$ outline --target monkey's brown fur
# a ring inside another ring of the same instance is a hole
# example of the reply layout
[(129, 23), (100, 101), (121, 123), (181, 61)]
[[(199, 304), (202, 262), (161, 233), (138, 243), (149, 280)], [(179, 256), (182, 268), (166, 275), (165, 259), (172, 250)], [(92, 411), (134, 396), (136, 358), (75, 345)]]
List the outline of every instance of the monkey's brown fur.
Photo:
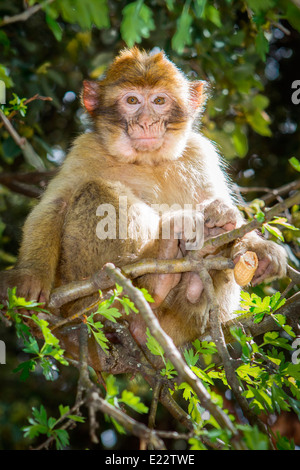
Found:
[[(16, 285), (19, 295), (44, 301), (48, 300), (51, 289), (59, 285), (88, 277), (108, 262), (121, 266), (135, 260), (147, 257), (176, 258), (184, 253), (188, 235), (183, 232), (183, 241), (179, 245), (178, 240), (162, 241), (153, 238), (160, 230), (162, 217), (149, 205), (156, 204), (178, 205), (191, 204), (194, 210), (192, 217), (198, 218), (196, 207), (200, 202), (205, 220), (205, 235), (210, 236), (240, 225), (243, 221), (232, 200), (228, 183), (220, 164), (219, 157), (212, 143), (191, 128), (205, 100), (202, 82), (190, 82), (162, 53), (149, 55), (135, 48), (121, 53), (109, 69), (105, 78), (99, 82), (85, 82), (81, 101), (94, 120), (94, 131), (78, 137), (57, 176), (51, 181), (40, 202), (34, 209), (25, 223), (23, 239), (16, 268), (1, 275), (1, 298), (5, 297), (7, 288)], [(208, 306), (200, 279), (192, 273), (181, 275), (149, 275), (138, 281), (139, 285), (145, 285), (154, 296), (156, 313), (165, 329), (179, 345), (196, 337), (201, 331), (203, 313)], [(256, 251), (260, 262), (257, 278), (261, 279), (285, 275), (286, 254), (282, 248), (251, 233), (234, 246), (230, 254), (235, 257), (247, 250)], [(100, 219), (95, 213), (101, 204), (113, 204), (119, 221), (119, 196), (127, 197), (127, 208), (138, 202), (128, 217), (128, 239), (99, 239), (95, 233)], [(239, 303), (239, 288), (234, 281), (232, 271), (214, 273), (213, 278), (217, 296), (225, 316), (229, 316)], [(140, 341), (144, 342), (144, 333), (138, 314), (131, 321), (131, 330)], [(129, 102), (122, 97), (127, 92), (141, 101), (133, 114)], [(166, 113), (161, 111), (152, 95), (160, 97), (166, 95)], [(156, 124), (160, 138), (154, 138), (155, 151), (151, 149), (152, 141), (149, 137)], [(154, 236), (145, 241), (142, 234), (147, 231)], [(145, 134), (145, 139), (136, 138), (141, 132)]]

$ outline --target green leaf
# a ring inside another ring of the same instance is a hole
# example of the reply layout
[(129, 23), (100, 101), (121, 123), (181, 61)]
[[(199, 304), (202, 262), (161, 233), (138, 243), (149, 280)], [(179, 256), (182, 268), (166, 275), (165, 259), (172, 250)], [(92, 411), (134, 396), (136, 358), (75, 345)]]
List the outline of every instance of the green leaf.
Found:
[(283, 338), (279, 337), (279, 333), (275, 332), (268, 332), (264, 334), (264, 339), (263, 337), (264, 343), (265, 344), (271, 344), (275, 346), (276, 347), (285, 348), (283, 349), (291, 350), (292, 349), (290, 345), (288, 344), (288, 340), (285, 338)]
[(260, 28), (256, 37), (255, 43), (256, 49), (261, 59), (264, 61), (266, 60), (266, 55), (269, 51), (269, 43), (266, 37), (262, 28)]
[[(109, 11), (108, 4), (107, 0), (86, 0), (86, 4), (88, 9), (89, 9), (92, 21), (95, 25), (96, 27), (100, 29), (105, 28), (109, 28), (110, 26)], [(81, 1), (83, 0), (78, 0)]]
[(36, 365), (36, 361), (32, 359), (29, 360), (24, 362), (23, 362), (12, 371), (16, 373), (20, 371), (21, 371), (20, 379), (21, 381), (25, 381), (28, 377), (30, 373), (31, 372), (35, 370)]
[(195, 366), (197, 362), (199, 359), (199, 354), (195, 354), (193, 350), (194, 349), (185, 349), (184, 352), (184, 357), (189, 367), (194, 366)]
[(300, 382), (300, 361), (298, 364), (294, 364), (290, 363), (287, 368), (287, 370), (286, 370), (289, 375), (297, 380), (299, 380)]
[(61, 404), (59, 406), (59, 412), (61, 417), (69, 412), (70, 408), (68, 405), (65, 406)]
[(193, 366), (191, 366), (191, 369), (197, 376), (199, 378), (203, 381), (208, 383), (212, 385), (214, 385), (214, 383), (211, 377), (205, 372), (201, 369), (197, 367)]
[(12, 79), (10, 78), (9, 73), (9, 69), (3, 65), (1, 63), (0, 66), (0, 80), (2, 80), (7, 88), (9, 88), (13, 86), (14, 84)]
[(122, 298), (118, 298), (119, 301), (123, 307), (126, 314), (128, 315), (131, 313), (129, 312), (139, 313), (137, 308), (135, 306), (133, 301), (131, 301), (128, 297), (124, 297)]
[(204, 14), (205, 8), (207, 1), (208, 0), (194, 0), (194, 7), (195, 13), (197, 18), (202, 18)]
[[(118, 309), (113, 307), (107, 307), (106, 303), (104, 302), (100, 304), (96, 312), (95, 313), (100, 314), (103, 316), (107, 319), (113, 322), (116, 322), (116, 319), (121, 317), (122, 315)], [(88, 322), (94, 315), (94, 313), (89, 317), (88, 318)]]
[(58, 22), (49, 15), (46, 12), (46, 16), (45, 18), (48, 25), (53, 34), (57, 41), (61, 41), (62, 39), (63, 31), (61, 27)]
[(119, 391), (118, 387), (116, 383), (117, 382), (116, 377), (111, 374), (107, 376), (106, 380), (105, 378), (106, 388), (106, 398), (107, 400), (114, 397), (118, 395)]
[(109, 342), (104, 333), (102, 330), (96, 331), (92, 330), (92, 332), (96, 341), (106, 354), (109, 348), (108, 342)]
[(219, 28), (223, 27), (222, 26), (222, 23), (219, 10), (213, 6), (209, 4), (207, 4), (205, 8), (205, 18), (210, 21), (216, 26)]
[(44, 425), (44, 426), (48, 426), (48, 422), (47, 413), (45, 408), (42, 404), (39, 409), (35, 407), (32, 408), (32, 412), (33, 416), (37, 422)]
[(66, 417), (69, 419), (71, 419), (76, 422), (83, 423), (85, 422), (85, 418), (81, 416), (75, 415), (73, 415), (71, 414)]
[(293, 157), (288, 160), (291, 165), (296, 171), (300, 172), (300, 164), (299, 160), (295, 157)]
[(168, 360), (166, 364), (166, 367), (162, 369), (160, 373), (161, 373), (162, 376), (166, 376), (168, 379), (172, 379), (174, 375), (175, 376), (179, 374), (177, 372), (174, 368), (173, 364)]
[(239, 429), (242, 429), (245, 441), (249, 450), (268, 450), (269, 448), (269, 441), (267, 436), (259, 430), (257, 426), (256, 425), (252, 426), (254, 427), (248, 426), (239, 425)]
[(166, 4), (168, 9), (171, 11), (175, 10), (174, 9), (174, 4), (175, 0), (166, 0)]
[(265, 216), (264, 212), (260, 211), (258, 212), (256, 213), (258, 214), (255, 214), (254, 218), (258, 220), (259, 223), (264, 222), (265, 218)]
[(276, 5), (277, 1), (278, 0), (264, 0), (263, 2), (260, 0), (247, 0), (247, 3), (252, 10), (256, 13), (266, 12), (270, 9), (271, 9)]
[(290, 24), (298, 31), (300, 31), (300, 12), (299, 7), (294, 4), (291, 1), (286, 4), (286, 2), (284, 2), (284, 4), (286, 7), (286, 13), (285, 15)]
[(12, 163), (14, 159), (22, 153), (22, 151), (20, 148), (10, 136), (8, 138), (3, 140), (2, 142), (2, 146), (4, 157), (8, 164)]
[(50, 380), (51, 381), (55, 380), (57, 374), (57, 370), (56, 366), (47, 358), (45, 357), (41, 359), (40, 364), (42, 368), (44, 376), (45, 376), (46, 380)]
[(123, 39), (126, 43), (128, 47), (132, 47), (136, 43), (140, 43), (143, 38), (147, 38), (150, 36), (150, 32), (155, 29), (155, 25), (153, 19), (153, 13), (151, 9), (147, 6), (140, 0), (130, 3), (122, 10), (123, 18), (120, 28), (121, 35)]
[(284, 238), (281, 231), (276, 227), (272, 227), (270, 224), (266, 223), (262, 226), (274, 236), (284, 242)]
[(277, 430), (276, 435), (276, 448), (279, 450), (295, 450), (295, 444), (293, 440), (294, 439), (290, 440), (285, 436), (280, 436), (279, 432)]
[(150, 303), (153, 303), (154, 301), (153, 297), (150, 294), (147, 290), (148, 289), (142, 288), (140, 290), (143, 294), (146, 301)]
[(194, 392), (191, 386), (185, 382), (183, 382), (179, 385), (178, 389), (183, 390), (183, 398), (186, 400), (190, 400), (191, 398), (194, 394)]
[(24, 343), (25, 347), (23, 347), (23, 351), (28, 353), (38, 355), (39, 353), (39, 346), (35, 338), (31, 336), (29, 339), (30, 340), (24, 340)]
[(236, 152), (239, 157), (243, 157), (247, 154), (248, 150), (248, 140), (247, 135), (243, 132), (242, 131), (240, 126), (236, 126), (234, 131), (232, 135), (232, 138)]
[(133, 394), (133, 392), (127, 390), (123, 390), (121, 397), (122, 398), (118, 401), (124, 403), (136, 411), (140, 413), (147, 413), (149, 408), (140, 401), (140, 397)]
[(59, 429), (55, 430), (53, 434), (54, 434), (56, 445), (57, 450), (61, 450), (68, 446), (69, 444), (69, 436), (68, 432), (64, 429)]
[(193, 20), (191, 15), (189, 13), (189, 8), (185, 5), (182, 12), (177, 21), (177, 26), (175, 34), (172, 39), (172, 48), (180, 54), (182, 54), (183, 50), (186, 45), (192, 45), (191, 29), (191, 25)]
[(159, 343), (151, 334), (149, 328), (146, 329), (146, 334), (148, 339), (146, 344), (148, 348), (153, 355), (161, 356), (164, 360), (164, 351), (162, 347)]
[(206, 355), (212, 355), (217, 353), (218, 351), (214, 343), (212, 342), (205, 341), (201, 341), (201, 342), (197, 339), (192, 343), (194, 347), (196, 350), (197, 354)]

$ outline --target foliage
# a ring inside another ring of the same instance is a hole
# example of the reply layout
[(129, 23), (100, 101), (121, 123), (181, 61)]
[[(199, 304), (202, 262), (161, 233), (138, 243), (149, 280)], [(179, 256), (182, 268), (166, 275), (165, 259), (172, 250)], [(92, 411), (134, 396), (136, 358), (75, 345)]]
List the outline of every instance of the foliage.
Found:
[[(19, 136), (27, 142), (35, 158), (29, 158), (0, 121), (0, 169), (3, 174), (16, 174), (42, 168), (49, 169), (57, 167), (64, 158), (73, 137), (89, 125), (78, 101), (83, 78), (100, 79), (112, 58), (122, 47), (137, 44), (147, 49), (160, 48), (192, 79), (204, 79), (209, 82), (211, 95), (203, 121), (203, 133), (216, 142), (227, 159), (231, 160), (239, 184), (258, 184), (273, 187), (291, 180), (300, 169), (298, 157), (299, 135), (296, 131), (297, 109), (291, 104), (290, 82), (299, 60), (300, 40), (300, 12), (294, 1), (272, 0), (263, 1), (253, 0), (179, 0), (126, 1), (96, 0), (28, 0), (28, 8), (40, 4), (40, 10), (25, 21), (10, 23), (5, 19), (21, 13), (24, 4), (16, 0), (2, 2), (0, 9), (0, 79), (6, 84), (7, 100), (0, 108), (11, 121)], [(242, 314), (251, 314), (257, 323), (270, 314), (281, 330), (263, 334), (261, 342), (239, 328), (232, 329), (231, 333), (241, 352), (236, 371), (242, 391), (256, 413), (279, 415), (287, 411), (300, 415), (300, 364), (291, 362), (295, 334), (283, 315), (276, 313), (284, 301), (271, 286), (267, 292), (261, 287), (242, 294)], [(46, 320), (40, 317), (44, 312), (39, 304), (19, 298), (11, 290), (6, 316), (13, 320), (23, 352), (14, 374), (15, 385), (21, 380), (24, 387), (30, 382), (30, 376), (41, 370), (44, 378), (51, 381), (49, 395), (57, 380), (69, 366), (69, 362)], [(194, 431), (188, 442), (190, 450), (201, 450), (221, 443), (222, 448), (231, 449), (231, 437), (201, 406), (193, 390), (180, 377), (158, 342), (148, 331), (147, 342), (150, 353), (162, 360), (161, 376), (174, 384), (173, 395), (179, 398), (193, 422)], [(0, 262), (2, 267), (10, 267), (15, 261), (22, 222), (34, 203), (25, 196), (12, 192), (3, 183), (0, 187)], [(197, 341), (182, 353), (188, 365), (204, 384), (214, 402), (225, 409), (224, 392), (230, 392), (222, 365), (216, 363), (216, 346), (208, 341)], [(70, 406), (59, 403), (59, 418), (54, 418), (57, 406), (50, 412), (39, 402), (32, 407), (32, 416), (23, 431), (28, 439), (53, 438), (57, 448), (69, 447), (69, 432), (63, 426), (71, 421), (83, 425), (81, 416), (72, 413)], [(148, 387), (142, 402), (140, 388), (135, 391), (126, 379), (107, 375), (105, 379), (105, 400), (120, 410), (125, 407), (128, 413), (145, 414), (149, 408), (145, 405), (151, 394)], [(298, 265), (300, 211), (296, 205), (292, 210), (292, 220), (281, 217), (264, 224), (262, 230), (297, 254), (292, 260)], [(117, 286), (111, 298), (100, 302), (97, 314), (115, 323), (120, 314), (114, 303), (120, 304), (127, 314), (137, 311), (131, 300)], [(230, 415), (247, 449), (268, 449), (269, 442), (257, 427), (237, 423), (238, 407), (232, 398), (236, 415)], [(109, 352), (109, 343), (103, 331), (103, 323), (92, 313), (83, 318), (90, 332), (104, 351)], [(258, 198), (244, 209), (247, 215), (263, 221), (264, 200)], [(293, 449), (294, 443), (278, 433), (273, 436), (278, 449)], [(113, 424), (118, 433), (126, 431), (114, 418), (107, 416), (105, 426)], [(38, 339), (31, 333), (29, 325), (38, 331)], [(16, 445), (13, 436), (8, 445)]]
[[(284, 303), (279, 293), (261, 298), (256, 294), (242, 293), (244, 312), (252, 314), (255, 322), (261, 322), (264, 315), (271, 315), (280, 328), (281, 333), (276, 331), (264, 333), (262, 342), (258, 343), (252, 336), (247, 334), (238, 326), (231, 328), (231, 334), (241, 351), (239, 364), (236, 370), (242, 392), (249, 402), (256, 414), (279, 414), (285, 411), (292, 411), (300, 418), (300, 362), (292, 363), (289, 355), (293, 350), (291, 343), (295, 336), (284, 315), (275, 313)], [(31, 310), (38, 314), (42, 312), (38, 305), (17, 297), (12, 289), (10, 293), (6, 316), (14, 321), (17, 334), (23, 341), (23, 351), (30, 355), (30, 359), (21, 363), (13, 372), (21, 372), (20, 379), (25, 381), (39, 363), (47, 380), (53, 380), (49, 358), (53, 359), (63, 366), (69, 365), (56, 339), (48, 328), (48, 322), (39, 320), (36, 313), (29, 318), (42, 330), (44, 344), (40, 347), (37, 340), (32, 335), (27, 324), (28, 315), (17, 311)], [(221, 448), (231, 449), (231, 436), (227, 429), (222, 429), (213, 416), (201, 406), (199, 399), (191, 386), (179, 379), (176, 371), (170, 361), (165, 359), (163, 349), (148, 330), (147, 335), (148, 339), (147, 346), (152, 354), (162, 357), (164, 365), (160, 374), (174, 381), (174, 394), (181, 394), (194, 426), (193, 436), (189, 440), (190, 450), (201, 450), (213, 445), (218, 441)], [(214, 402), (225, 409), (223, 395), (215, 391), (222, 386), (229, 390), (223, 365), (215, 362), (217, 350), (213, 342), (195, 340), (190, 348), (184, 350), (184, 357), (187, 364), (205, 386)], [(63, 423), (72, 421), (79, 423), (84, 423), (84, 417), (72, 413), (69, 407), (61, 404), (59, 408), (60, 415), (58, 419), (48, 416), (43, 404), (39, 409), (34, 407), (28, 424), (24, 428), (25, 437), (35, 439), (42, 434), (54, 440), (58, 450), (69, 445), (69, 433)], [(107, 375), (105, 379), (105, 401), (119, 409), (125, 405), (136, 413), (147, 413), (149, 409), (134, 392), (125, 388), (121, 392), (115, 376)], [(231, 418), (241, 435), (241, 439), (249, 450), (268, 449), (269, 443), (265, 435), (254, 426), (238, 424), (237, 417), (231, 414)], [(114, 321), (118, 318), (117, 309), (109, 308), (107, 301), (103, 301), (98, 308), (102, 315)], [(278, 448), (293, 449), (295, 444), (277, 433), (273, 437)], [(106, 414), (106, 420), (112, 423), (118, 433), (125, 434), (125, 428), (114, 418)], [(122, 290), (118, 285), (112, 298), (117, 299)], [(93, 335), (94, 325), (92, 321), (89, 330)], [(206, 445), (202, 440), (206, 437)]]
[(138, 314), (138, 312), (133, 303), (126, 295), (121, 297), (119, 296), (122, 292), (123, 288), (120, 286), (116, 285), (113, 295), (108, 299), (100, 303), (98, 309), (93, 313), (87, 317), (85, 317), (85, 323), (87, 324), (89, 332), (92, 333), (96, 341), (101, 347), (105, 352), (109, 349), (108, 344), (108, 340), (102, 330), (104, 325), (99, 321), (94, 322), (94, 315), (101, 315), (105, 318), (115, 323), (118, 320), (116, 319), (121, 317), (120, 311), (115, 307), (110, 306), (116, 302), (119, 302), (128, 316), (131, 311)]

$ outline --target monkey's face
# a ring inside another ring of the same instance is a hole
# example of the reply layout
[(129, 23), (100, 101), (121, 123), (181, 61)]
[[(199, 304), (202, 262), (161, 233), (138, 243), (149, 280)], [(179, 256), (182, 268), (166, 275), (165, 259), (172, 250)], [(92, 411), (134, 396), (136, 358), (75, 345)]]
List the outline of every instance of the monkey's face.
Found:
[(174, 159), (178, 157), (186, 141), (186, 134), (182, 131), (187, 130), (190, 119), (187, 113), (183, 112), (176, 102), (176, 98), (165, 90), (160, 88), (153, 89), (147, 88), (132, 88), (122, 90), (117, 100), (117, 106), (119, 114), (122, 118), (122, 124), (119, 128), (119, 132), (114, 134), (115, 140), (111, 143), (110, 148), (114, 147), (114, 155), (117, 148), (121, 150), (123, 155), (131, 161), (136, 161), (140, 163), (156, 163), (168, 159)]
[(172, 105), (172, 99), (168, 94), (158, 90), (139, 90), (134, 89), (126, 92), (120, 97), (118, 104), (121, 113), (124, 117), (127, 123), (127, 133), (130, 145), (137, 151), (142, 151), (149, 152), (158, 150), (163, 144), (165, 135), (167, 131), (167, 117), (169, 116)]
[(82, 97), (83, 104), (94, 120), (96, 130), (108, 154), (124, 162), (144, 164), (158, 164), (165, 161), (177, 159), (182, 155), (195, 117), (203, 102), (203, 82), (189, 82), (180, 70), (161, 53), (149, 55), (134, 48), (122, 52), (115, 60), (108, 70), (105, 78), (98, 82), (84, 81), (84, 87)]

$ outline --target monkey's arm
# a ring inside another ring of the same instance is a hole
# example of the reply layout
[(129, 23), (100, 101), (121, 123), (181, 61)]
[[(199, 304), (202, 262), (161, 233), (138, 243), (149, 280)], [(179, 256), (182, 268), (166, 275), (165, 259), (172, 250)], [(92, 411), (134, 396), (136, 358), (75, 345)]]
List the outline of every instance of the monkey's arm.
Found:
[[(60, 243), (62, 228), (69, 197), (73, 190), (76, 178), (76, 172), (71, 173), (72, 161), (63, 166), (60, 172), (50, 183), (38, 205), (32, 210), (25, 223), (23, 230), (23, 237), (16, 266), (11, 270), (5, 271), (0, 273), (0, 299), (7, 299), (7, 288), (17, 287), (17, 295), (43, 302), (48, 300), (50, 292), (54, 279), (60, 251)], [(67, 175), (74, 175), (71, 177)]]

